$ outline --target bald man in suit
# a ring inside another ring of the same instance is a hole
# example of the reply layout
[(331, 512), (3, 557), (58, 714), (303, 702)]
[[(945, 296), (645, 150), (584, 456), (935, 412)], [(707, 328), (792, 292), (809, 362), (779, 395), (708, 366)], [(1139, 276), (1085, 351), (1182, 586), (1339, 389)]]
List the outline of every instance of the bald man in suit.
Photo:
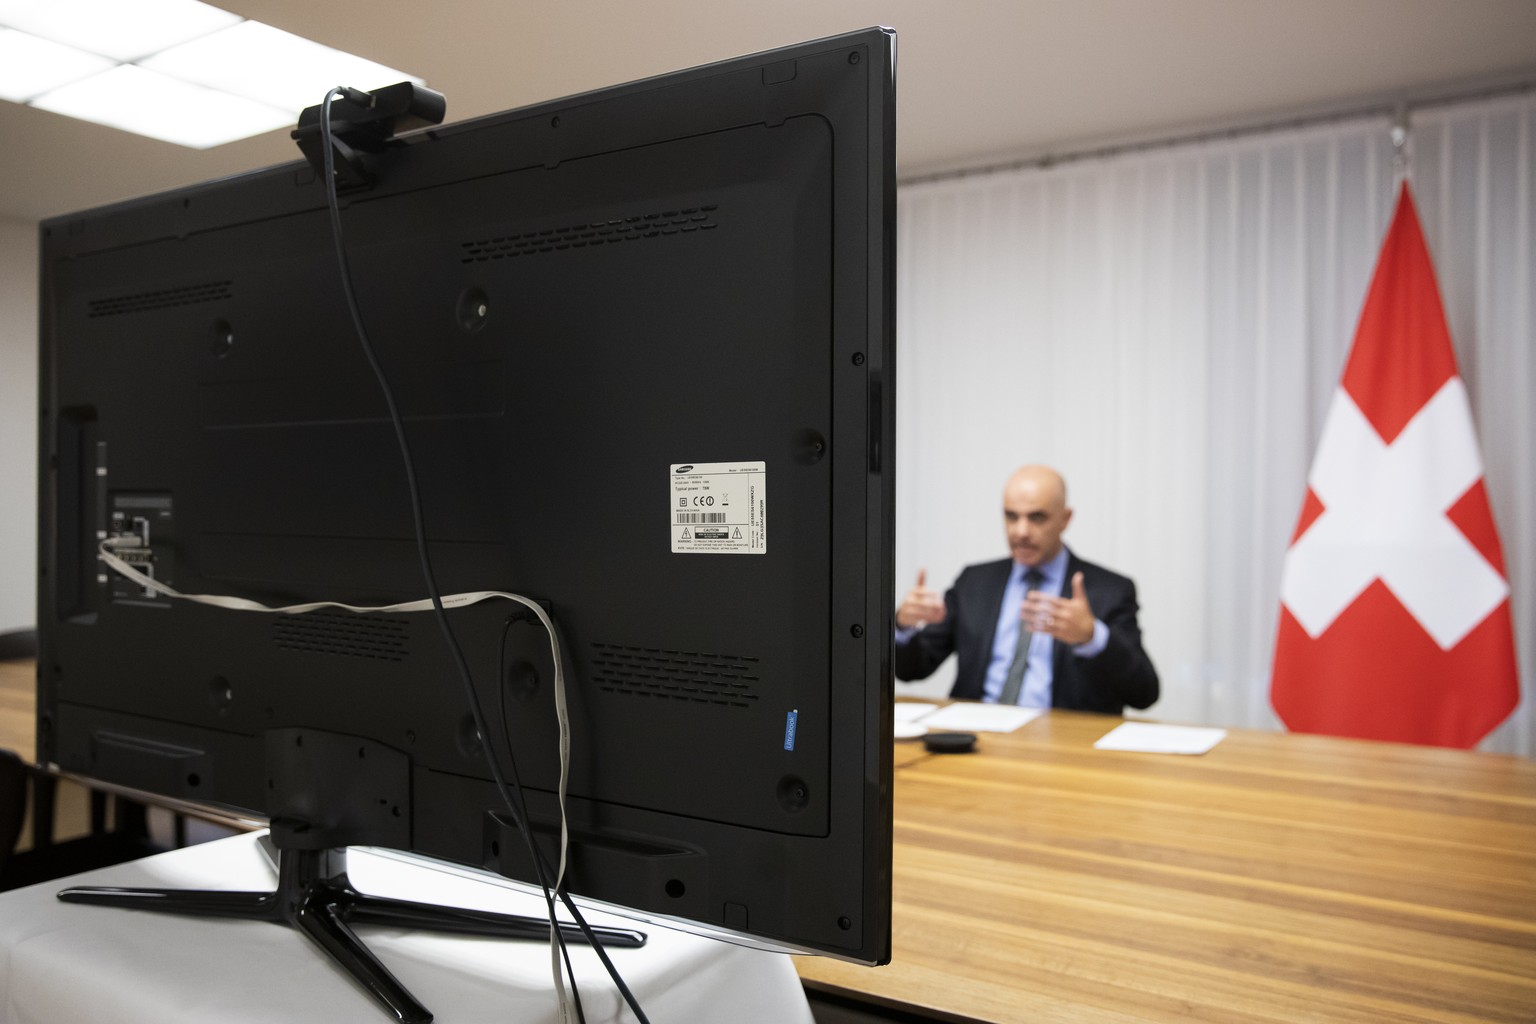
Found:
[(1072, 514), (1061, 475), (1047, 466), (1020, 467), (1008, 480), (1003, 493), (1004, 522), (1011, 558), (966, 567), (943, 597), (927, 587), (924, 571), (897, 609), (894, 666), (897, 679), (914, 680), (928, 677), (952, 652), (958, 659), (952, 698), (1122, 714), (1126, 706), (1146, 709), (1159, 698), (1159, 678), (1141, 643), (1135, 585), (1129, 578), (1077, 557), (1061, 540)]

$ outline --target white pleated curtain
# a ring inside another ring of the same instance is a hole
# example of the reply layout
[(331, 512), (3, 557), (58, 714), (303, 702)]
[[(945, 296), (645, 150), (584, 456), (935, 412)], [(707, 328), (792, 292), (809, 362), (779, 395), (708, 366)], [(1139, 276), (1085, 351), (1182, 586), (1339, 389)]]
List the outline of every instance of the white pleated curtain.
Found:
[[(1281, 562), (1297, 519), (1324, 411), (1338, 382), (1396, 193), (1390, 119), (1381, 116), (914, 184), (899, 189), (897, 583), (904, 590), (921, 567), (941, 587), (966, 563), (1005, 556), (1000, 513), (1000, 484), (1015, 465), (1038, 460), (1063, 469), (1075, 515), (1066, 539), (1080, 554), (1134, 576), (1138, 584), (1146, 642), (1165, 684), (1152, 716), (1170, 721), (1250, 727), (1280, 727), (1267, 701)], [(1531, 692), (1536, 652), (1536, 422), (1536, 337), (1532, 135), (1536, 132), (1536, 100), (1528, 93), (1412, 111), (1409, 170), (1472, 402), (1513, 592), (1523, 694)], [(1483, 746), (1530, 756), (1536, 748), (1536, 716), (1526, 702)], [(950, 667), (933, 680), (901, 689), (908, 694), (947, 693)]]

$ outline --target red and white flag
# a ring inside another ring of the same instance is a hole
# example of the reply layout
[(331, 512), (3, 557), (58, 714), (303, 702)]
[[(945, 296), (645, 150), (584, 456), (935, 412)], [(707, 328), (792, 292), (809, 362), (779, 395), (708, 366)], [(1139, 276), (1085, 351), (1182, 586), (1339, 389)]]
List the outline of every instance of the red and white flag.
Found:
[(1502, 551), (1488, 499), (1466, 388), (1459, 374), (1433, 268), (1409, 189), (1404, 183), (1364, 306), (1352, 350), (1326, 418), (1300, 519), (1284, 561), (1271, 702), (1285, 725), (1296, 731), (1459, 747), (1472, 747), (1514, 710), (1519, 696), (1509, 595)]

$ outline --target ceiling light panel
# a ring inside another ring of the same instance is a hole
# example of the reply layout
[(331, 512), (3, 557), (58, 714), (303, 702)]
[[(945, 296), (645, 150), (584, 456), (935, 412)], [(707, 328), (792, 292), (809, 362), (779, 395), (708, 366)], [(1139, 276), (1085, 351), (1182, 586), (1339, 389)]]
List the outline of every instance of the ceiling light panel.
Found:
[(398, 71), (255, 21), (247, 21), (170, 49), (138, 62), (142, 67), (289, 111), (291, 120), (304, 108), (320, 104), (328, 90), (340, 84), (370, 90), (409, 79), (420, 82)]
[(123, 61), (134, 61), (149, 54), (241, 22), (241, 17), (193, 0), (4, 0), (0, 0), (0, 24), (92, 53)]
[(420, 84), (424, 80), (194, 0), (0, 0), (0, 98), (198, 149), (294, 125), (302, 109), (320, 104), (329, 89), (343, 85), (368, 90), (408, 80)]
[(113, 66), (111, 60), (13, 29), (0, 27), (0, 99), (20, 103), (58, 87), (103, 71)]
[(31, 102), (39, 108), (196, 149), (203, 149), (285, 127), (294, 123), (290, 112), (165, 76), (133, 65), (120, 65), (110, 70), (52, 91)]

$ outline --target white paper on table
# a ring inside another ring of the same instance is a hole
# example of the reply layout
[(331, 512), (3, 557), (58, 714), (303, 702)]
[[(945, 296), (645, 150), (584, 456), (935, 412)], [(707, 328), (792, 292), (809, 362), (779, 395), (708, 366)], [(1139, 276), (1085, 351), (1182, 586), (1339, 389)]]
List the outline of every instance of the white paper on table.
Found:
[(894, 704), (894, 720), (899, 723), (917, 721), (937, 708), (939, 704), (916, 701), (899, 701)]
[(1012, 732), (1040, 716), (1045, 709), (995, 704), (961, 702), (948, 705), (926, 716), (921, 722), (931, 729), (946, 729), (975, 732)]
[(1206, 753), (1226, 736), (1226, 730), (1218, 728), (1182, 726), (1145, 722), (1126, 722), (1115, 728), (1095, 742), (1094, 747), (1098, 749), (1141, 752), (1197, 755)]

